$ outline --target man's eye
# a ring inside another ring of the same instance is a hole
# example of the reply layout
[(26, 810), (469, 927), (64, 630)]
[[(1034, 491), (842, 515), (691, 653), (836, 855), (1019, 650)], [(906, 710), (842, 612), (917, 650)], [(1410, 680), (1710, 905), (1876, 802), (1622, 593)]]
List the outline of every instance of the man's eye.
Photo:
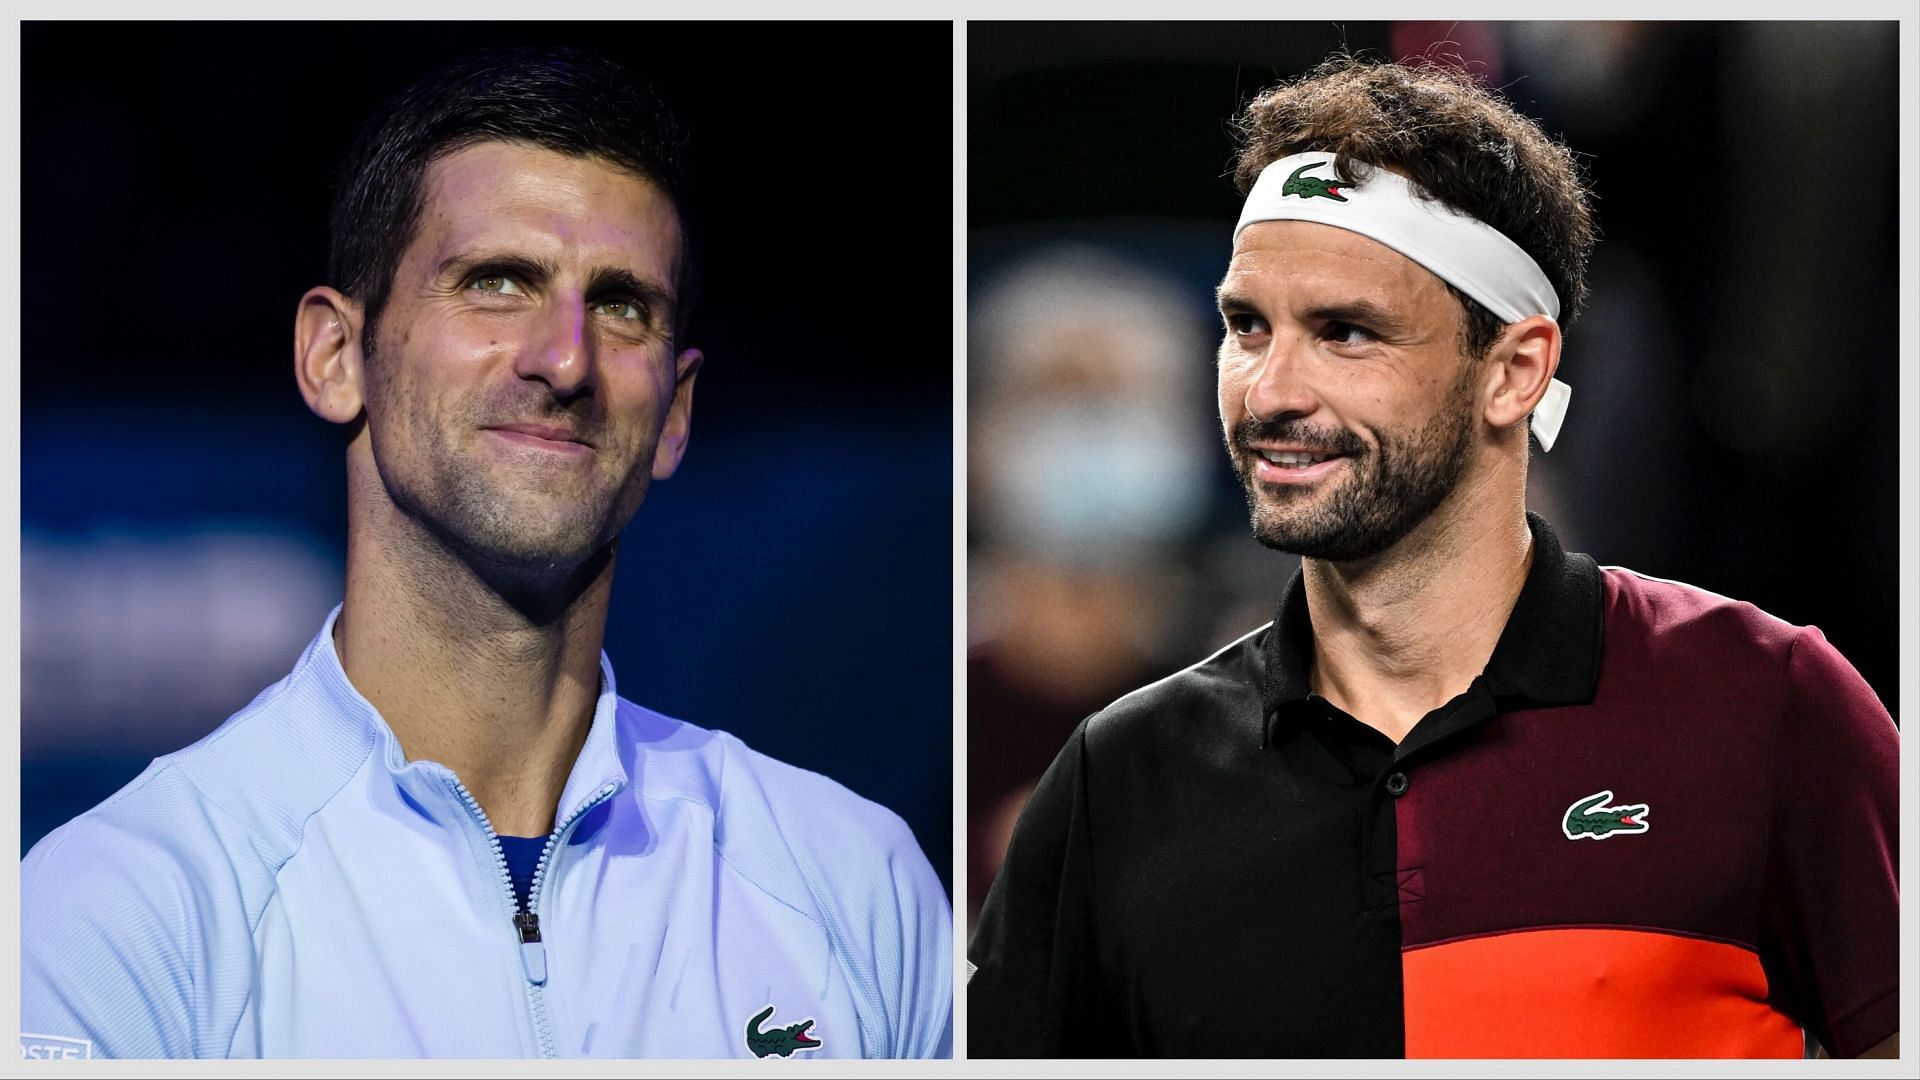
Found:
[(1265, 321), (1258, 316), (1246, 313), (1230, 313), (1224, 317), (1230, 333), (1241, 336), (1255, 335), (1267, 332), (1268, 327)]
[(643, 320), (644, 312), (634, 300), (623, 298), (610, 298), (597, 301), (593, 306), (594, 310), (625, 320)]
[(507, 275), (495, 273), (477, 275), (470, 280), (467, 287), (487, 292), (493, 292), (509, 295), (524, 295), (524, 292), (516, 281)]
[(1329, 322), (1325, 330), (1325, 336), (1336, 343), (1352, 345), (1362, 344), (1376, 340), (1377, 336), (1365, 328), (1355, 324), (1339, 321)]

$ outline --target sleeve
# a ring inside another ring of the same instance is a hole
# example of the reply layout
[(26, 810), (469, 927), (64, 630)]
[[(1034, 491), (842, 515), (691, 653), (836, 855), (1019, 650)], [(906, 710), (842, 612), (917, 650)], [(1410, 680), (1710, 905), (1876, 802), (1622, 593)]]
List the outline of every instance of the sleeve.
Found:
[(938, 877), (920, 849), (909, 838), (901, 855), (896, 856), (895, 887), (903, 921), (901, 936), (909, 959), (901, 981), (900, 1023), (892, 1056), (900, 1058), (952, 1058), (953, 954), (952, 910)]
[(1897, 1031), (1898, 937), (1897, 832), (1899, 736), (1896, 727), (1872, 689), (1816, 628), (1800, 630), (1789, 653), (1785, 702), (1775, 753), (1766, 911), (1761, 953), (1775, 1004), (1807, 1028), (1836, 1057), (1855, 1057)]
[(1005, 861), (984, 902), (969, 949), (969, 1056), (986, 1058), (1123, 1057), (1135, 1052), (1099, 969), (1093, 879), (1094, 856), (1087, 783), (1086, 736), (1088, 720), (1078, 727), (1037, 785), (1014, 830)]
[(157, 1058), (194, 1056), (193, 993), (195, 974), (181, 931), (193, 923), (192, 894), (164, 853), (103, 823), (82, 818), (51, 834), (32, 850), (21, 865), (21, 1057)]

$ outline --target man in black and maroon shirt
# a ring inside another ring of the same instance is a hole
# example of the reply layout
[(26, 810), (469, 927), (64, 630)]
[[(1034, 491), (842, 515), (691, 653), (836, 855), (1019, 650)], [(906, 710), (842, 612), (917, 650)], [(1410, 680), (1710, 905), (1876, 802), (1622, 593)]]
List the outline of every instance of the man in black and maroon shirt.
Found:
[(1524, 501), (1529, 431), (1549, 450), (1569, 400), (1555, 374), (1593, 236), (1586, 196), (1565, 148), (1462, 76), (1339, 60), (1249, 106), (1237, 178), (1248, 195), (1219, 301), (1226, 328), (1219, 356), (1220, 415), (1261, 542), (1304, 557), (1274, 621), (1191, 668), (1123, 698), (1080, 725), (1030, 800), (971, 942), (969, 1052), (974, 1056), (1800, 1057), (1804, 1029), (1833, 1056), (1892, 1055), (1897, 1049), (1896, 729), (1873, 692), (1816, 629), (1792, 626), (1738, 601), (1569, 555)]

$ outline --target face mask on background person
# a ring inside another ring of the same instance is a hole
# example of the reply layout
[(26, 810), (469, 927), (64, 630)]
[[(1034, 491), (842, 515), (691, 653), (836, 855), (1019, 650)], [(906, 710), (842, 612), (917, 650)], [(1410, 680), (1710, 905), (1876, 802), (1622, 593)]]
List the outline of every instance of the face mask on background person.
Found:
[(1127, 561), (1182, 538), (1201, 519), (1207, 500), (1211, 445), (1162, 405), (1148, 402), (1080, 401), (1017, 406), (996, 428), (995, 458), (1000, 463), (988, 496), (990, 531), (1002, 542), (1064, 564), (1088, 567)]

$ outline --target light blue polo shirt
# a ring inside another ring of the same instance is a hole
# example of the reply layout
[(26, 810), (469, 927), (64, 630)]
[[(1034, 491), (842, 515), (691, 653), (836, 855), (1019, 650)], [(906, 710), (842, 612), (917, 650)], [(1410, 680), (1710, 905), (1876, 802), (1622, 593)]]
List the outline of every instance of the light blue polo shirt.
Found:
[(347, 680), (331, 641), (337, 607), (290, 674), (195, 745), (155, 761), (116, 795), (40, 840), (22, 863), (22, 1057), (784, 1057), (789, 1059), (951, 1055), (951, 912), (942, 886), (901, 819), (822, 776), (768, 759), (729, 735), (676, 721), (619, 698), (608, 661), (590, 731), (562, 793), (555, 830), (531, 891), (532, 941), (490, 824), (451, 771), (433, 762), (407, 762), (388, 725)]

